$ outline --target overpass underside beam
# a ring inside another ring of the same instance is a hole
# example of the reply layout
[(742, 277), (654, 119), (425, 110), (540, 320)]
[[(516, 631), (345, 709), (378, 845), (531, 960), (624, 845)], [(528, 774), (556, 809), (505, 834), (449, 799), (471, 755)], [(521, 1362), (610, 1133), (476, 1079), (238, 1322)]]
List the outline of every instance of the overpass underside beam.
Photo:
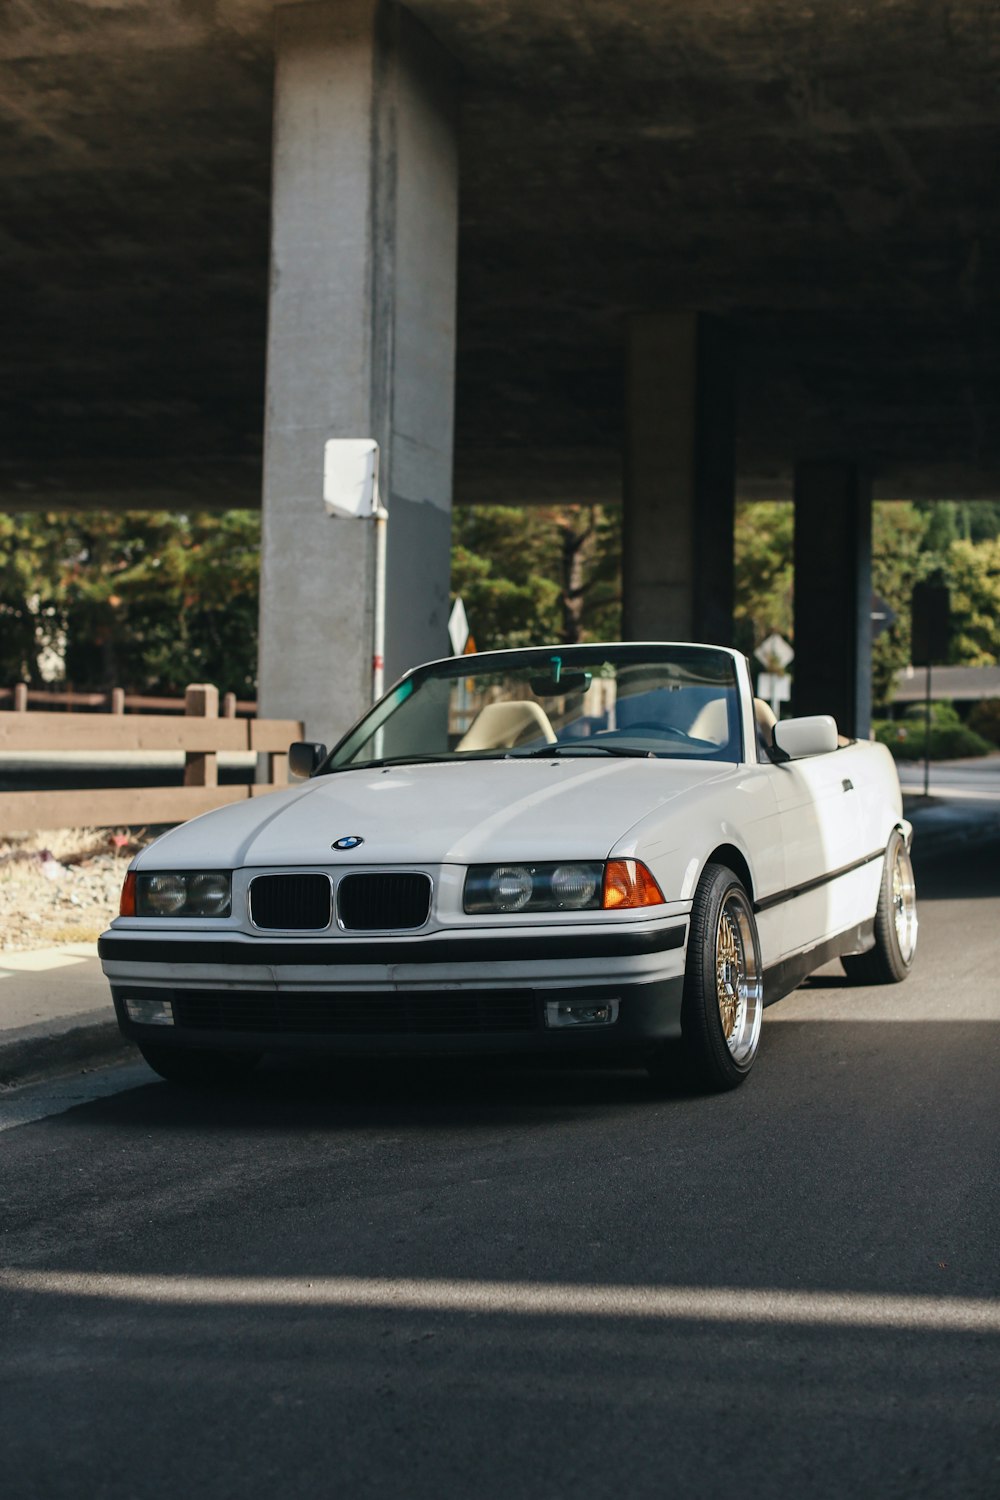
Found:
[(695, 313), (634, 316), (629, 329), (627, 364), (623, 563), (623, 630), (627, 639), (695, 640), (729, 645), (732, 636), (733, 576), (735, 399), (732, 361), (725, 329), (717, 321)]
[(808, 462), (795, 465), (794, 591), (795, 648), (793, 708), (796, 715), (833, 713), (842, 733), (858, 737), (868, 736), (871, 719), (871, 484), (854, 464), (843, 462)]
[(373, 529), (366, 522), (329, 520), (322, 506), (323, 450), (328, 437), (376, 437), (381, 447), (381, 494), (390, 514), (387, 571), (386, 669), (388, 681), (415, 661), (446, 653), (452, 480), (458, 174), (455, 83), (448, 59), (408, 12), (376, 0), (327, 0), (278, 9), (272, 219), (261, 575), (260, 699), (265, 716), (305, 718), (310, 736), (328, 739), (342, 732), (371, 700), (374, 575)]

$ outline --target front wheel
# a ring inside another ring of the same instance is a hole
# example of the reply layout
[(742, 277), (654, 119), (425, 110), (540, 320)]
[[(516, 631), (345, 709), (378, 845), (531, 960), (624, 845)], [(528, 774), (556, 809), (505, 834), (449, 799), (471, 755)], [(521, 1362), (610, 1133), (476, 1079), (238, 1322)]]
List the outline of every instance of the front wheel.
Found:
[(850, 982), (862, 985), (897, 983), (906, 978), (912, 967), (916, 949), (918, 925), (914, 874), (906, 843), (898, 830), (893, 830), (887, 846), (874, 926), (875, 946), (865, 953), (845, 956), (841, 960)]
[(248, 1052), (218, 1052), (139, 1043), (139, 1050), (148, 1065), (166, 1081), (189, 1087), (232, 1087), (249, 1079), (259, 1060), (259, 1054)]
[[(709, 864), (705, 869), (693, 900), (681, 1016), (682, 1036), (681, 1054), (685, 1070), (707, 1091), (722, 1091), (736, 1088), (750, 1072), (758, 1050), (763, 1012), (763, 977), (759, 939), (751, 901), (740, 879), (726, 866)], [(666, 1072), (677, 1059), (668, 1052), (650, 1068), (655, 1077)]]

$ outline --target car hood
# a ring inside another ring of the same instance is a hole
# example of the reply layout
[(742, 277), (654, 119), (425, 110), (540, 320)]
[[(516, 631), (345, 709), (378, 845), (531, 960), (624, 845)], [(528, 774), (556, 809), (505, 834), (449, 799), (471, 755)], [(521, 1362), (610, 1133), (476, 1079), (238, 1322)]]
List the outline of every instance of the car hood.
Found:
[[(468, 761), (345, 771), (315, 778), (301, 786), (216, 810), (166, 834), (138, 859), (139, 867), (193, 868), (330, 864), (349, 859), (351, 864), (474, 863), (482, 860), (604, 858), (633, 825), (655, 809), (733, 774), (735, 767), (689, 761), (565, 757), (539, 760)], [(359, 836), (364, 844), (346, 854), (332, 850), (333, 842), (345, 836)]]

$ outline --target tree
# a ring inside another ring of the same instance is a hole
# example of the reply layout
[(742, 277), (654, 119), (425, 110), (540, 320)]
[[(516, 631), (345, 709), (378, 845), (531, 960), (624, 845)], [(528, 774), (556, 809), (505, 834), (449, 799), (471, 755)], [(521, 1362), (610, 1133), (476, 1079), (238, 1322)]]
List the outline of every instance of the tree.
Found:
[(0, 516), (0, 672), (5, 680), (41, 681), (41, 656), (57, 648), (64, 657), (67, 678), (80, 688), (122, 687), (174, 695), (190, 681), (207, 680), (248, 695), (256, 690), (259, 515), (248, 511), (231, 512), (194, 516), (161, 512), (85, 512)]
[[(67, 677), (81, 689), (120, 685), (150, 692), (177, 694), (190, 681), (207, 680), (249, 696), (255, 693), (260, 523), (256, 512), (233, 511), (203, 515), (97, 512), (0, 514), (0, 682), (42, 683), (44, 665), (64, 656)], [(620, 633), (621, 510), (617, 507), (567, 505), (560, 507), (456, 507), (453, 522), (452, 589), (463, 597), (479, 649), (616, 638)], [(1000, 507), (888, 502), (873, 509), (873, 589), (895, 612), (894, 624), (873, 643), (873, 686), (876, 703), (889, 702), (898, 670), (909, 660), (911, 587), (938, 566), (944, 567), (952, 593), (954, 629), (950, 659), (957, 663), (987, 663), (1000, 658), (1000, 540), (988, 525), (1000, 521)], [(735, 624), (737, 644), (748, 654), (772, 631), (792, 638), (793, 506), (786, 501), (738, 504), (735, 529)]]
[(573, 506), (555, 507), (457, 506), (453, 515), (452, 592), (463, 599), (475, 641), (480, 650), (545, 643), (614, 638), (620, 633), (620, 512), (615, 508)]
[(774, 631), (785, 637), (792, 637), (794, 508), (791, 502), (738, 502), (736, 507), (734, 545), (734, 636), (736, 645), (751, 658), (756, 646)]
[(988, 501), (956, 502), (947, 501), (925, 501), (916, 503), (916, 509), (929, 520), (926, 548), (943, 555), (954, 540), (964, 540), (973, 542), (992, 541), (1000, 534), (1000, 503)]
[(65, 633), (66, 621), (60, 585), (65, 565), (66, 542), (59, 525), (60, 517), (33, 513), (24, 515), (0, 513), (0, 682), (25, 681), (36, 687), (42, 684), (42, 658), (60, 652)]
[[(742, 502), (737, 505), (735, 531), (735, 589), (734, 612), (736, 644), (750, 656), (759, 642), (774, 631), (794, 641), (793, 579), (794, 506), (789, 502)], [(909, 502), (877, 503), (873, 508), (872, 584), (874, 593), (889, 605), (896, 619), (872, 644), (873, 697), (878, 704), (891, 701), (897, 673), (908, 663), (910, 647), (910, 597), (914, 582), (933, 567), (933, 558), (924, 551), (928, 518)]]
[(1000, 657), (1000, 536), (978, 544), (963, 540), (952, 541), (945, 558), (945, 573), (950, 591), (952, 626), (949, 659), (953, 664), (974, 665), (994, 665)]
[(621, 510), (596, 506), (572, 506), (559, 511), (552, 517), (560, 540), (560, 596), (562, 611), (562, 643), (574, 644), (586, 639), (616, 639), (620, 633)]
[(933, 569), (934, 555), (926, 551), (928, 517), (910, 502), (878, 502), (873, 506), (872, 541), (872, 588), (874, 594), (888, 605), (894, 616), (893, 623), (872, 640), (872, 698), (877, 707), (892, 703), (898, 674), (911, 660), (911, 597), (914, 584)]
[(103, 514), (81, 516), (79, 557), (67, 582), (67, 673), (72, 681), (106, 685), (116, 681), (147, 692), (178, 693), (190, 681), (211, 681), (228, 690), (253, 696), (256, 678), (260, 518), (256, 512), (232, 511), (219, 514), (189, 516), (169, 513)]

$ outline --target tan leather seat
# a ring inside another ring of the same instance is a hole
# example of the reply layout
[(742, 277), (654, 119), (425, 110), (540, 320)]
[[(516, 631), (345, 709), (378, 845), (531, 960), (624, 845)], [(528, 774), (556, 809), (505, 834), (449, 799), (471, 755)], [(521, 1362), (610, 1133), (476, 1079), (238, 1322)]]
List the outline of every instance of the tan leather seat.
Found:
[(705, 704), (695, 718), (688, 732), (693, 738), (705, 740), (720, 746), (728, 739), (728, 713), (726, 700), (720, 697)]
[(548, 743), (555, 743), (556, 736), (545, 713), (536, 703), (529, 701), (487, 703), (456, 747), (459, 752), (513, 747), (522, 741), (541, 737)]
[(773, 744), (773, 731), (777, 721), (775, 714), (768, 703), (759, 697), (755, 697), (753, 701), (755, 718), (759, 742), (765, 748), (770, 748)]

